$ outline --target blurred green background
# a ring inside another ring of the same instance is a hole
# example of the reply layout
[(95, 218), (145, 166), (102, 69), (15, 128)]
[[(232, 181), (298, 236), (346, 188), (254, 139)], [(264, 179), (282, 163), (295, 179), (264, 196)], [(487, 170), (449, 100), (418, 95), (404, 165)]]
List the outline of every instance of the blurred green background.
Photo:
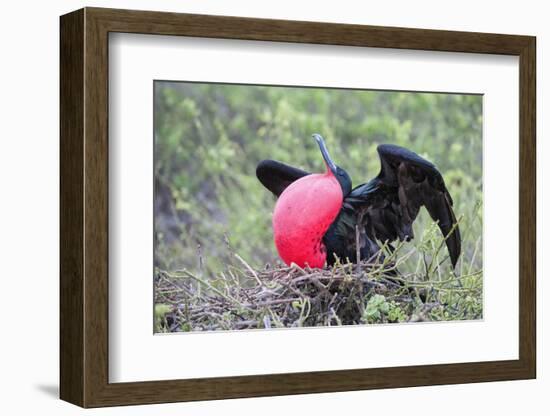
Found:
[[(252, 266), (259, 268), (278, 259), (272, 238), (271, 215), (276, 199), (256, 180), (255, 167), (263, 159), (274, 159), (313, 172), (325, 171), (323, 160), (311, 134), (317, 132), (324, 136), (333, 159), (351, 175), (354, 187), (377, 175), (380, 167), (376, 147), (382, 143), (391, 143), (407, 147), (434, 163), (440, 170), (454, 200), (456, 217), (462, 216), (463, 256), (459, 264), (462, 271), (480, 270), (482, 266), (482, 96), (474, 95), (257, 86), (156, 81), (154, 109), (155, 125), (155, 267), (167, 270), (186, 269), (215, 274), (234, 261), (231, 252), (236, 252)], [(415, 224), (415, 244), (420, 244), (422, 233), (432, 221), (424, 208)], [(416, 268), (420, 259), (411, 258), (411, 268)]]

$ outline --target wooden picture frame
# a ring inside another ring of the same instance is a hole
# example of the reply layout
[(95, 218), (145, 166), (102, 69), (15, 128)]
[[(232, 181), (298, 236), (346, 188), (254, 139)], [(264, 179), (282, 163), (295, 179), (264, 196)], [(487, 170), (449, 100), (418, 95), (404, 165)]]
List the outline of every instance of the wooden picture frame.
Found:
[[(63, 400), (85, 407), (91, 407), (342, 391), (536, 378), (536, 298), (535, 283), (536, 223), (535, 64), (536, 42), (534, 37), (524, 36), (322, 23), (92, 8), (86, 8), (62, 16), (60, 20), (61, 111), (60, 226), (60, 395)], [(515, 55), (519, 57), (520, 180), (519, 327), (519, 359), (515, 360), (330, 371), (127, 383), (109, 383), (108, 374), (108, 139), (108, 36), (110, 32), (305, 43), (489, 54)]]

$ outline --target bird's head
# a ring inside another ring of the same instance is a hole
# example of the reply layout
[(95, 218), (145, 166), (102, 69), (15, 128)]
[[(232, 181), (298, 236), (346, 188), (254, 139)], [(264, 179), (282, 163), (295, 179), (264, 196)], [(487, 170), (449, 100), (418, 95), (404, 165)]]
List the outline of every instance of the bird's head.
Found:
[(319, 147), (327, 168), (327, 173), (331, 173), (337, 180), (342, 188), (342, 192), (344, 197), (348, 195), (351, 191), (352, 187), (352, 182), (350, 177), (346, 171), (334, 163), (329, 154), (324, 140), (322, 136), (316, 133), (313, 136), (317, 143)]
[(279, 255), (286, 264), (295, 263), (302, 267), (308, 266), (320, 268), (324, 266), (327, 254), (325, 245), (322, 240), (329, 227), (338, 215), (342, 207), (344, 197), (351, 191), (351, 180), (348, 174), (334, 163), (330, 157), (323, 138), (317, 134), (313, 135), (318, 144), (328, 170), (324, 173), (307, 175), (297, 180), (287, 187), (280, 196), (275, 207), (273, 218), (274, 239)]

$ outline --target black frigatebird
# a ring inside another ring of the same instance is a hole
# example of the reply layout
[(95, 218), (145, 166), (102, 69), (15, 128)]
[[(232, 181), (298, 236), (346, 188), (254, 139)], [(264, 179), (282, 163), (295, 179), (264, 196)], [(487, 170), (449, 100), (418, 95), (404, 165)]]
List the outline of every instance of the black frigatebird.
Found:
[(446, 241), (453, 269), (455, 267), (461, 251), (461, 240), (460, 233), (452, 207), (453, 201), (446, 187), (442, 176), (434, 164), (405, 148), (389, 144), (381, 144), (377, 148), (381, 163), (380, 173), (368, 182), (352, 188), (352, 182), (347, 172), (332, 161), (322, 136), (314, 134), (327, 168), (324, 174), (313, 174), (273, 160), (263, 160), (257, 165), (256, 173), (260, 182), (278, 198), (273, 215), (274, 240), (279, 255), (286, 264), (294, 263), (302, 267), (322, 268), (325, 264), (332, 265), (338, 260), (356, 262), (359, 253), (360, 260), (382, 258), (379, 242), (408, 241), (414, 238), (412, 225), (423, 205), (437, 223)]

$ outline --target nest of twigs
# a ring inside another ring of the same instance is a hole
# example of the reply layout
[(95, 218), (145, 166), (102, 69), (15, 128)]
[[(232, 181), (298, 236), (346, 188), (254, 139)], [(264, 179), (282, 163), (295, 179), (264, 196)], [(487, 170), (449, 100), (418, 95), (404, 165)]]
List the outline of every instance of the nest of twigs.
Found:
[[(170, 272), (157, 269), (155, 273), (155, 332), (175, 332), (325, 326), (404, 322), (477, 319), (482, 318), (482, 301), (483, 279), (482, 270), (473, 270), (472, 261), (466, 273), (460, 274), (444, 265), (448, 257), (440, 261), (439, 254), (445, 243), (443, 239), (434, 244), (429, 256), (415, 248), (403, 255), (398, 255), (404, 243), (403, 241), (390, 251), (385, 243), (377, 256), (357, 264), (337, 262), (334, 266), (322, 269), (302, 268), (294, 264), (290, 267), (279, 264), (274, 267), (268, 265), (261, 270), (256, 270), (232, 250), (233, 264), (228, 265), (226, 271), (214, 276), (206, 276), (204, 272), (193, 273), (186, 269)], [(418, 256), (414, 272), (402, 273), (398, 271), (414, 255)], [(204, 263), (199, 254), (199, 265)]]
[(414, 282), (397, 272), (395, 264), (387, 262), (380, 263), (339, 264), (327, 269), (302, 268), (295, 265), (255, 270), (237, 255), (235, 255), (243, 267), (232, 267), (215, 278), (208, 278), (183, 270), (170, 273), (157, 269), (155, 295), (157, 332), (167, 332), (302, 327), (431, 320), (429, 311), (442, 307), (440, 301), (430, 302), (430, 295), (434, 290), (446, 289), (421, 282)]

